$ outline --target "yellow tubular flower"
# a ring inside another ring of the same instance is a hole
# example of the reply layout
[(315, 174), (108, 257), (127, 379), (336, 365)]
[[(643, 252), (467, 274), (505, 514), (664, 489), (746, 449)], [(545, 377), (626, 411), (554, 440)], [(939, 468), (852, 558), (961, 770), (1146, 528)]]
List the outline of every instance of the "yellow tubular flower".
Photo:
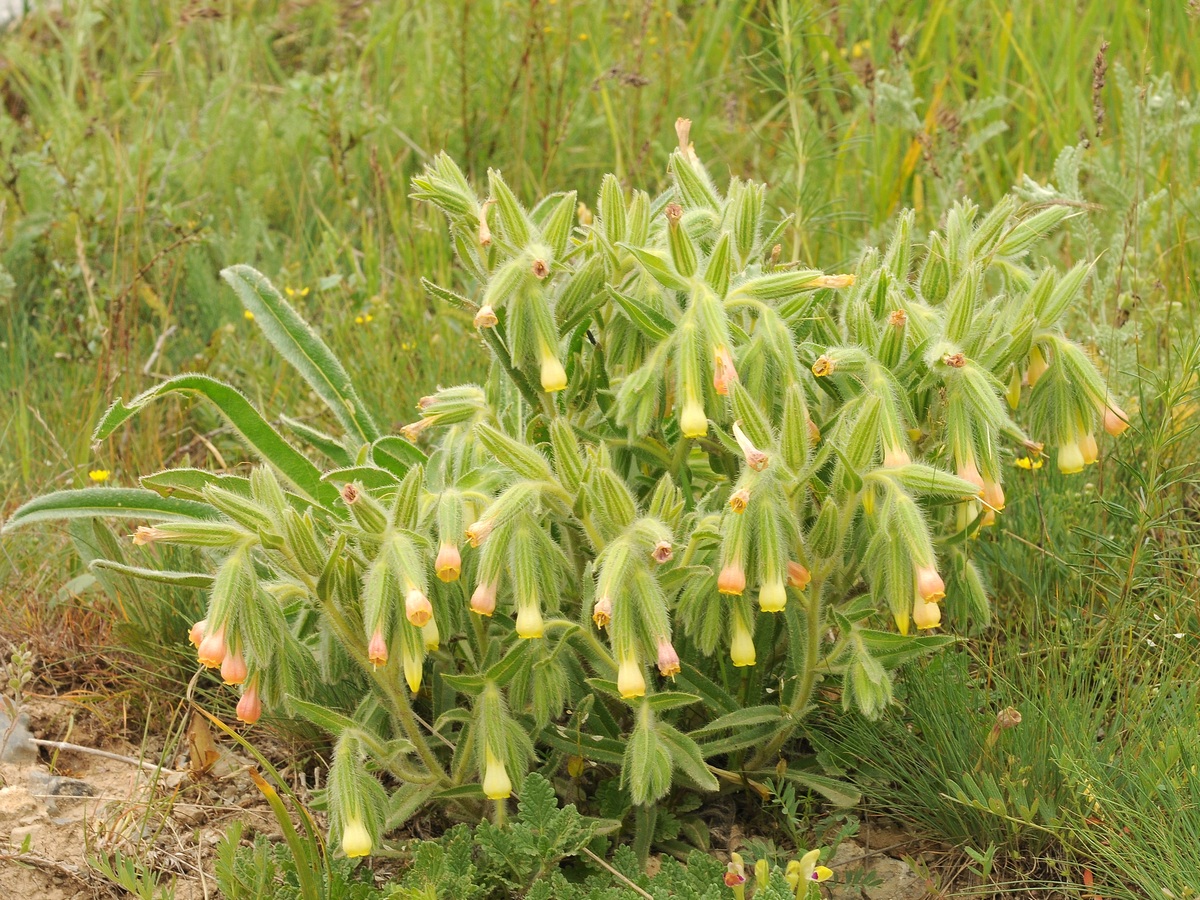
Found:
[(1063, 474), (1076, 474), (1083, 470), (1085, 463), (1085, 457), (1082, 449), (1077, 441), (1072, 441), (1059, 447), (1058, 458), (1058, 467)]
[(684, 436), (690, 438), (697, 438), (704, 437), (708, 430), (708, 420), (702, 404), (694, 399), (689, 399), (683, 406), (680, 419), (680, 427)]
[(731, 658), (735, 667), (755, 666), (756, 662), (756, 652), (752, 634), (740, 616), (735, 614), (734, 619), (734, 631), (731, 643)]
[(644, 696), (646, 686), (641, 664), (632, 654), (625, 654), (621, 660), (618, 672), (618, 689), (622, 698), (629, 699)]
[(512, 786), (503, 761), (492, 752), (490, 748), (485, 751), (485, 770), (483, 784), (483, 788), (486, 798), (493, 800), (504, 800), (511, 796)]
[(342, 836), (342, 847), (347, 856), (352, 858), (366, 856), (371, 852), (372, 842), (369, 834), (363, 822), (358, 817), (353, 817), (346, 822)]
[(545, 351), (541, 359), (541, 382), (544, 392), (551, 393), (563, 390), (567, 385), (567, 376), (561, 362), (550, 351)]
[(786, 606), (786, 591), (782, 578), (776, 578), (762, 585), (759, 594), (759, 609), (764, 612), (781, 612)]

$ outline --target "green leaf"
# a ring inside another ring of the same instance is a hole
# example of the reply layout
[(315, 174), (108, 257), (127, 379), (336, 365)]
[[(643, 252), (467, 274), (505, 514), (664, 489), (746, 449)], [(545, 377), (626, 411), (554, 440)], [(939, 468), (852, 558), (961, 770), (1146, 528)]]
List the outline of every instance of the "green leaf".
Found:
[(856, 632), (873, 657), (886, 668), (893, 668), (907, 661), (936, 651), (943, 647), (956, 642), (958, 638), (953, 635), (942, 634), (904, 635), (888, 632), (857, 628)]
[(391, 472), (401, 479), (413, 465), (425, 465), (429, 458), (415, 446), (403, 438), (395, 436), (383, 436), (372, 444), (370, 452), (371, 460), (378, 466)]
[(667, 745), (675, 768), (684, 774), (703, 790), (716, 791), (719, 787), (719, 783), (705, 762), (699, 747), (694, 740), (671, 726), (660, 723), (658, 727), (660, 739)]
[[(857, 805), (861, 799), (861, 793), (852, 785), (846, 782), (826, 776), (811, 772), (789, 767), (786, 772), (784, 777), (816, 792), (823, 796), (836, 806), (848, 807)], [(775, 772), (759, 773), (765, 776)]]
[(387, 469), (371, 466), (353, 466), (348, 468), (331, 470), (322, 474), (322, 481), (335, 484), (342, 484), (357, 482), (369, 491), (392, 487), (399, 485), (400, 479)]
[(676, 691), (666, 691), (648, 696), (646, 701), (654, 711), (659, 712), (683, 707), (698, 702), (702, 699), (699, 695)]
[(370, 443), (379, 437), (379, 432), (367, 409), (356, 393), (348, 375), (338, 359), (316, 333), (283, 297), (264, 275), (247, 265), (236, 265), (222, 270), (221, 275), (234, 289), (245, 308), (253, 314), (255, 322), (283, 357), (297, 370), (334, 414), (348, 434), (355, 435), (364, 443)]
[(96, 559), (90, 563), (89, 568), (106, 570), (142, 580), (178, 587), (207, 589), (211, 587), (214, 579), (212, 574), (151, 569), (132, 566), (107, 559)]
[(276, 467), (280, 474), (309, 499), (328, 506), (336, 502), (336, 489), (321, 482), (319, 470), (276, 431), (241, 393), (231, 386), (205, 375), (185, 374), (167, 380), (137, 396), (127, 406), (119, 397), (110, 407), (93, 434), (93, 441), (105, 440), (129, 419), (152, 401), (173, 392), (200, 395), (214, 404), (235, 429), (245, 444), (267, 462)]
[(639, 330), (651, 340), (657, 343), (668, 337), (675, 330), (675, 325), (663, 315), (641, 301), (617, 291), (608, 285), (604, 285), (608, 294)]
[(286, 416), (280, 416), (280, 422), (302, 441), (325, 455), (336, 465), (344, 467), (351, 465), (352, 461), (348, 452), (338, 439), (305, 423)]
[(400, 827), (415, 815), (435, 793), (437, 786), (437, 782), (428, 784), (407, 783), (398, 788), (389, 798), (385, 824), (385, 831), (392, 831)]
[(737, 750), (753, 747), (765, 743), (774, 736), (781, 728), (785, 727), (782, 718), (777, 716), (778, 721), (753, 727), (739, 731), (728, 737), (705, 742), (698, 744), (702, 754), (705, 758), (727, 754)]
[(552, 725), (538, 734), (538, 740), (561, 752), (579, 756), (596, 762), (613, 765), (620, 765), (624, 758), (625, 746), (621, 741), (601, 735), (581, 733), (573, 734), (569, 728)]
[(689, 282), (674, 272), (664, 253), (660, 251), (652, 251), (620, 242), (619, 246), (631, 254), (645, 273), (664, 287), (674, 290), (689, 290)]
[(55, 492), (33, 499), (15, 510), (0, 530), (5, 533), (35, 522), (96, 517), (114, 517), (153, 520), (210, 520), (219, 518), (217, 511), (207, 504), (182, 499), (163, 497), (154, 492), (137, 488), (116, 488), (95, 487)]
[(439, 676), (443, 682), (457, 691), (477, 697), (483, 690), (486, 684), (485, 676), (470, 674), (464, 674), (456, 675), (443, 673)]
[(718, 718), (697, 729), (690, 732), (692, 737), (697, 738), (711, 735), (726, 729), (736, 731), (768, 723), (778, 724), (782, 719), (781, 708), (777, 705), (761, 705), (736, 710)]
[(207, 485), (216, 485), (246, 498), (251, 497), (249, 479), (240, 476), (224, 475), (205, 470), (185, 467), (176, 469), (171, 469), (139, 477), (141, 486), (165, 497), (171, 496), (205, 502), (204, 489)]

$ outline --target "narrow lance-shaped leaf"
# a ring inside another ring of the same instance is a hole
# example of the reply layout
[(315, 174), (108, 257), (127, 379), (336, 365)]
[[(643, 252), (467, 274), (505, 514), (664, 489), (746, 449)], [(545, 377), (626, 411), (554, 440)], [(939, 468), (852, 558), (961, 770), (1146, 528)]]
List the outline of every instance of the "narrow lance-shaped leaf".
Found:
[(206, 520), (218, 518), (217, 510), (207, 504), (176, 498), (164, 497), (152, 491), (136, 488), (107, 488), (97, 487), (55, 492), (33, 499), (17, 509), (4, 524), (2, 531), (6, 533), (26, 525), (42, 521), (100, 517), (116, 517), (155, 520)]

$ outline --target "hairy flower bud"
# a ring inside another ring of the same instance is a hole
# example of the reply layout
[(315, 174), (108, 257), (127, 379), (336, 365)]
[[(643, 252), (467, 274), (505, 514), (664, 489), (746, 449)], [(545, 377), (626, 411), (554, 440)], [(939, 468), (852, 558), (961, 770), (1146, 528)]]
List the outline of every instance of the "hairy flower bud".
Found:
[(454, 582), (460, 577), (462, 561), (460, 553), (456, 545), (447, 542), (441, 544), (435, 563), (435, 571), (438, 578), (444, 582)]
[(403, 437), (411, 443), (416, 441), (424, 431), (436, 423), (433, 418), (426, 417), (414, 422), (404, 425), (400, 430)]
[(755, 666), (756, 662), (756, 651), (752, 635), (742, 617), (735, 612), (733, 620), (733, 633), (731, 643), (731, 659), (735, 667)]
[(653, 560), (660, 565), (670, 561), (673, 556), (673, 549), (672, 544), (668, 541), (663, 540), (656, 543), (651, 555)]
[(487, 519), (478, 521), (470, 525), (467, 529), (465, 534), (470, 544), (473, 548), (478, 548), (487, 538), (493, 530), (496, 524), (495, 519)]
[(1063, 474), (1074, 474), (1082, 471), (1085, 464), (1084, 454), (1077, 440), (1073, 440), (1060, 446), (1058, 454), (1058, 467)]
[(1129, 427), (1128, 415), (1118, 406), (1108, 401), (1103, 410), (1103, 427), (1108, 434), (1115, 437), (1124, 433)]
[(922, 630), (937, 627), (941, 620), (941, 611), (938, 603), (928, 602), (917, 597), (914, 602), (912, 618), (913, 623), (917, 628)]
[(432, 618), (433, 612), (432, 606), (427, 596), (417, 586), (408, 590), (405, 600), (405, 616), (413, 626), (421, 628)]
[(479, 308), (473, 320), (473, 325), (478, 329), (495, 327), (499, 321), (494, 309), (491, 305), (485, 304)]
[(733, 512), (740, 514), (744, 512), (748, 505), (750, 497), (750, 493), (747, 489), (743, 488), (736, 491), (730, 496), (729, 505)]
[(1030, 387), (1034, 387), (1047, 370), (1049, 368), (1049, 364), (1038, 345), (1034, 344), (1030, 351), (1028, 368), (1026, 374), (1026, 380)]
[(739, 423), (735, 422), (732, 429), (733, 435), (744, 455), (747, 466), (756, 471), (762, 471), (769, 463), (769, 456), (764, 452), (755, 446), (741, 428)]
[(239, 721), (248, 724), (255, 724), (261, 716), (262, 710), (262, 705), (257, 686), (257, 680), (253, 680), (245, 689), (236, 707), (236, 715)]
[(477, 614), (490, 617), (495, 611), (497, 600), (497, 587), (496, 583), (481, 582), (474, 591), (470, 600), (470, 610)]
[(816, 279), (815, 286), (821, 288), (827, 288), (838, 289), (852, 286), (856, 280), (855, 274), (835, 274), (833, 275), (822, 275)]
[(641, 664), (633, 654), (624, 654), (621, 659), (619, 666), (617, 683), (620, 696), (625, 699), (629, 699), (644, 696), (646, 686)]
[(360, 818), (354, 817), (347, 821), (343, 830), (341, 841), (342, 848), (347, 857), (354, 858), (368, 855), (372, 848), (372, 842), (369, 834), (364, 824)]
[(386, 665), (388, 658), (388, 647), (381, 630), (376, 628), (370, 639), (368, 647), (368, 660), (375, 666)]
[(483, 790), (486, 797), (492, 800), (503, 800), (511, 797), (512, 785), (503, 760), (495, 754), (488, 748), (485, 752), (485, 769), (483, 783)]
[(680, 427), (684, 436), (690, 438), (697, 438), (704, 437), (708, 430), (708, 420), (703, 406), (697, 399), (689, 398), (683, 406), (680, 418)]
[(230, 685), (236, 685), (244, 682), (248, 673), (246, 661), (239, 650), (226, 653), (220, 667), (221, 676), (224, 683)]
[(225, 628), (223, 626), (214, 632), (205, 635), (198, 647), (198, 659), (200, 663), (209, 668), (218, 668), (223, 662), (227, 652), (225, 637)]
[(192, 625), (189, 631), (189, 642), (198, 649), (204, 638), (207, 625), (207, 619), (202, 619)]
[(607, 595), (599, 598), (594, 604), (592, 617), (593, 621), (598, 629), (604, 629), (612, 620), (613, 605), (611, 600)]
[(926, 602), (935, 603), (945, 597), (945, 586), (942, 578), (933, 566), (921, 566), (916, 571), (917, 594)]
[(680, 673), (681, 669), (679, 657), (669, 638), (663, 637), (657, 641), (657, 649), (658, 653), (657, 664), (661, 675), (665, 677), (673, 677)]

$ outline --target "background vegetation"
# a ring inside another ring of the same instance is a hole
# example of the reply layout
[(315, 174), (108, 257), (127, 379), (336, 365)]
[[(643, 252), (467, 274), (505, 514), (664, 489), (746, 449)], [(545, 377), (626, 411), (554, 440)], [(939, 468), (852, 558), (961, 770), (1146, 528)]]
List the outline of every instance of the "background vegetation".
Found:
[[(375, 4), (330, 0), (203, 3), (192, 0), (79, 1), (26, 19), (0, 43), (0, 422), (0, 478), (5, 512), (37, 491), (86, 484), (97, 469), (119, 484), (172, 462), (236, 469), (236, 445), (204, 408), (166, 402), (147, 411), (138, 426), (93, 449), (90, 429), (108, 403), (183, 370), (205, 371), (265, 391), (256, 403), (320, 425), (303, 385), (270, 354), (216, 274), (222, 266), (247, 261), (287, 288), (354, 374), (382, 360), (389, 377), (357, 382), (368, 403), (398, 425), (429, 386), (474, 378), (484, 360), (469, 322), (427, 302), (417, 279), (456, 280), (440, 219), (407, 199), (410, 175), (445, 148), (478, 180), (495, 166), (523, 198), (565, 186), (593, 198), (606, 170), (638, 185), (662, 185), (676, 115), (693, 119), (693, 138), (712, 169), (767, 180), (774, 208), (798, 217), (787, 237), (797, 254), (829, 272), (847, 268), (864, 242), (885, 240), (895, 213), (911, 206), (926, 230), (962, 195), (987, 207), (1013, 189), (1024, 199), (1065, 196), (1080, 212), (1040, 254), (1062, 266), (1093, 259), (1088, 320), (1077, 324), (1135, 424), (1088, 474), (1066, 479), (1047, 467), (1011, 473), (1008, 509), (981, 549), (993, 561), (996, 626), (935, 661), (910, 668), (897, 708), (883, 729), (830, 710), (809, 740), (864, 785), (868, 809), (883, 809), (950, 843), (1001, 855), (1005, 880), (1080, 882), (1086, 869), (1106, 896), (1186, 896), (1200, 874), (1194, 768), (1200, 761), (1196, 708), (1200, 527), (1196, 275), (1200, 254), (1200, 111), (1196, 3), (993, 4), (954, 0), (825, 3), (550, 0)], [(64, 536), (21, 536), (0, 553), (0, 635), (15, 643), (30, 637), (44, 662), (43, 676), (142, 701), (147, 683), (191, 677), (182, 630), (201, 600), (186, 593), (113, 605), (90, 587)], [(119, 672), (79, 663), (116, 644), (139, 651), (112, 655)], [(1024, 721), (989, 740), (997, 714), (1012, 705)]]

